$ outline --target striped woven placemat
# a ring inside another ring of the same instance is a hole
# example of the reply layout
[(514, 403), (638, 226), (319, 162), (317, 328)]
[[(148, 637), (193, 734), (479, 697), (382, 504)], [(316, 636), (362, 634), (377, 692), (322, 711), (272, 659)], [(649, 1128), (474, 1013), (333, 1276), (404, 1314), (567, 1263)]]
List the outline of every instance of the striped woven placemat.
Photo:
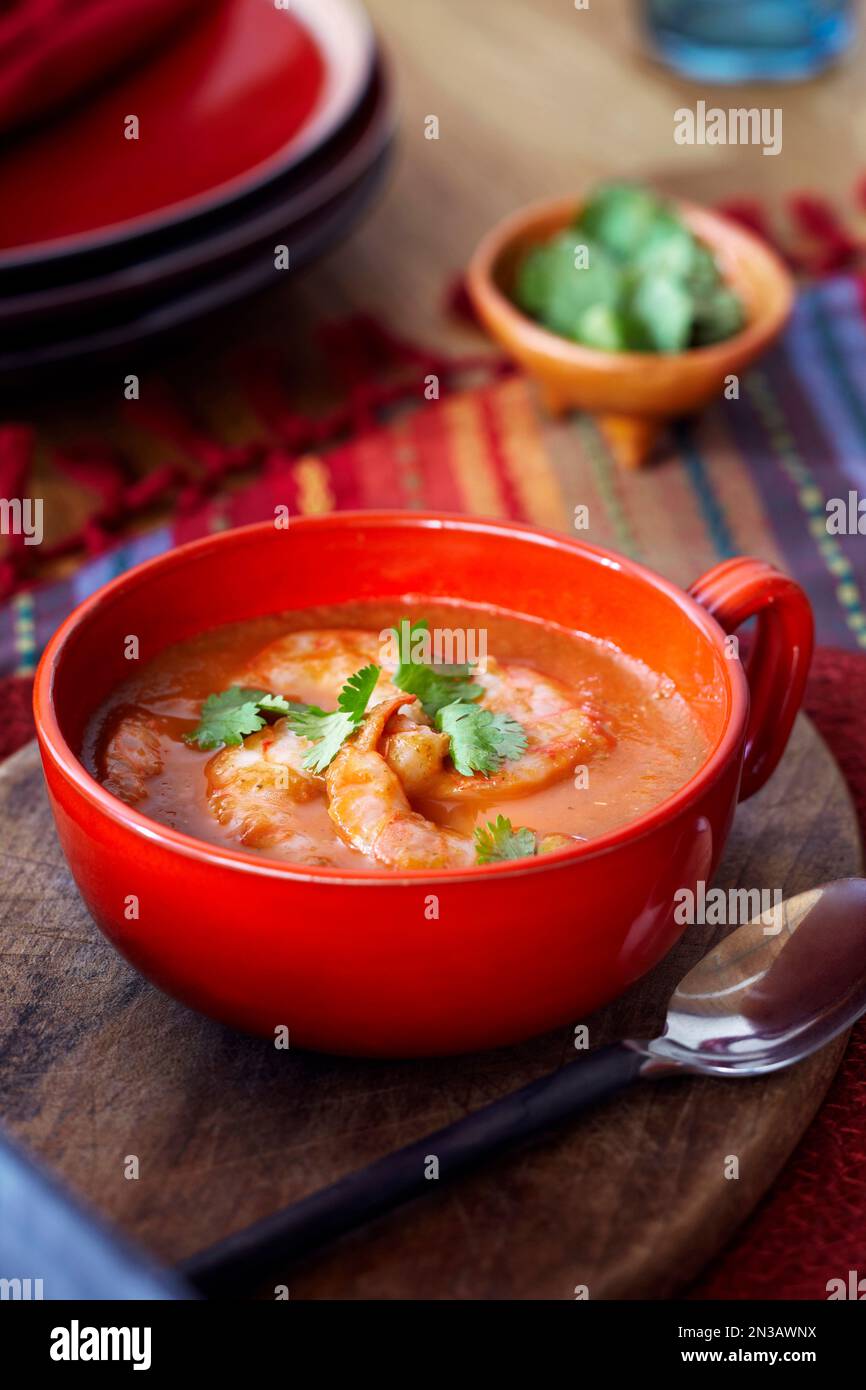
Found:
[[(696, 420), (677, 426), (657, 463), (635, 474), (616, 467), (592, 421), (582, 416), (554, 422), (543, 416), (530, 383), (496, 358), (451, 360), (400, 341), (381, 326), (361, 318), (330, 329), (346, 395), (339, 405), (318, 415), (299, 413), (277, 362), (258, 363), (230, 388), (244, 396), (245, 437), (226, 442), (217, 422), (222, 385), (213, 383), (214, 421), (196, 419), (166, 390), (137, 401), (128, 413), (125, 451), (115, 445), (56, 447), (33, 485), (29, 481), (40, 442), (25, 425), (0, 427), (0, 498), (44, 490), (47, 540), (41, 548), (12, 544), (0, 569), (0, 675), (30, 672), (51, 632), (79, 601), (124, 569), (184, 541), (218, 530), (273, 516), (277, 504), (298, 515), (357, 507), (431, 508), (515, 518), (567, 532), (636, 557), (684, 587), (721, 558), (744, 552), (769, 560), (800, 579), (814, 604), (820, 642), (866, 650), (866, 535), (849, 532), (860, 498), (866, 498), (866, 330), (859, 279), (841, 276), (804, 289), (784, 341), (741, 381), (739, 399), (719, 401)], [(148, 468), (135, 466), (135, 438), (147, 438)], [(828, 524), (834, 503), (845, 513), (848, 534)], [(59, 563), (71, 569), (60, 577), (42, 577)], [(67, 515), (76, 516), (76, 529), (63, 528)]]

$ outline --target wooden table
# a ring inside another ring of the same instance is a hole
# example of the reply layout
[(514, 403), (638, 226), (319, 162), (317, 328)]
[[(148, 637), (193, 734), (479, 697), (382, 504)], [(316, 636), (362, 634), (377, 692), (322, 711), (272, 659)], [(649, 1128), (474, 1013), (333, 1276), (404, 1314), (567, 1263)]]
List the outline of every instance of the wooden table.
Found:
[[(795, 86), (706, 87), (685, 82), (651, 60), (642, 48), (637, 0), (590, 0), (589, 10), (578, 10), (567, 0), (372, 0), (368, 6), (396, 66), (402, 111), (401, 149), (395, 178), (378, 209), (348, 246), (307, 277), (301, 298), (311, 315), (364, 305), (423, 339), (458, 346), (460, 332), (442, 318), (442, 284), (464, 264), (474, 245), (491, 223), (524, 201), (564, 193), (615, 175), (646, 180), (680, 195), (713, 202), (736, 194), (778, 203), (792, 190), (814, 189), (851, 205), (852, 183), (866, 168), (866, 104), (860, 51), (818, 80)], [(766, 157), (755, 147), (676, 146), (673, 139), (674, 110), (702, 99), (720, 106), (782, 106), (784, 145), (778, 157)], [(426, 116), (439, 117), (440, 139), (425, 139)]]
[[(327, 1057), (240, 1034), (186, 1009), (148, 984), (101, 938), (76, 891), (54, 834), (35, 745), (28, 745), (0, 767), (0, 1110), (9, 1131), (103, 1214), (168, 1264), (174, 1262), (575, 1058), (575, 1027), (567, 1025), (517, 1046), (456, 1057), (395, 1061)], [(684, 1077), (636, 1087), (528, 1145), (325, 1248), (301, 1263), (275, 1270), (258, 1292), (271, 1300), (284, 1283), (294, 1298), (572, 1299), (579, 1284), (595, 1299), (673, 1296), (697, 1274), (767, 1191), (823, 1098), (846, 1043), (840, 1037), (798, 1067), (754, 1080)], [(715, 883), (724, 888), (778, 886), (784, 896), (863, 870), (856, 816), (838, 767), (810, 724), (801, 716), (782, 762), (765, 789), (740, 807)], [(593, 1048), (623, 1037), (656, 1037), (674, 986), (729, 929), (695, 924), (651, 973), (585, 1021)], [(738, 1180), (729, 1182), (729, 1157), (738, 1159)]]
[[(218, 334), (205, 326), (182, 351), (165, 348), (155, 365), (222, 437), (244, 438), (250, 419), (218, 377), (216, 363), (225, 347), (268, 325), (296, 344), (299, 367), (321, 320), (356, 311), (372, 312), (417, 341), (451, 349), (478, 351), (478, 337), (443, 311), (444, 292), (487, 227), (521, 202), (587, 186), (600, 179), (618, 175), (651, 181), (670, 192), (712, 202), (734, 195), (760, 198), (776, 209), (791, 190), (813, 189), (837, 199), (856, 226), (852, 185), (866, 167), (866, 99), (859, 51), (820, 79), (790, 87), (698, 88), (651, 61), (642, 47), (634, 0), (591, 0), (589, 10), (576, 10), (570, 0), (368, 0), (370, 10), (395, 71), (400, 103), (399, 147), (393, 175), (379, 203), (351, 239), (292, 283), (224, 317)], [(38, 423), (44, 444), (86, 439), (118, 440), (148, 467), (166, 452), (135, 439), (116, 422), (126, 364), (94, 367), (88, 385), (65, 397), (62, 373), (20, 411)], [(764, 157), (758, 147), (677, 146), (673, 141), (674, 111), (701, 98), (719, 105), (782, 105), (784, 141), (779, 157)], [(47, 503), (49, 535), (58, 516), (70, 525), (88, 502), (43, 463), (39, 467)], [(425, 139), (425, 117), (439, 120), (439, 140)]]

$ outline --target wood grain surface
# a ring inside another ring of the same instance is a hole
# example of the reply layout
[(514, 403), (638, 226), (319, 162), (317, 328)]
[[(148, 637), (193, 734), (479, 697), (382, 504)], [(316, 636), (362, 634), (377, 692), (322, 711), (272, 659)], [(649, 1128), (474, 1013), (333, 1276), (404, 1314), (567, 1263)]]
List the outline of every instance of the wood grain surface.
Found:
[[(516, 1047), (457, 1059), (371, 1063), (276, 1050), (268, 1041), (237, 1035), (173, 1002), (139, 977), (102, 939), (78, 897), (54, 836), (35, 745), (30, 744), (0, 768), (0, 1112), (11, 1130), (97, 1208), (166, 1261), (177, 1259), (575, 1057), (571, 1027)], [(585, 1284), (592, 1298), (668, 1296), (685, 1286), (744, 1218), (774, 1178), (815, 1111), (839, 1063), (844, 1039), (787, 1073), (750, 1081), (691, 1079), (645, 1083), (551, 1136), (376, 1223), (291, 1270), (278, 1271), (261, 1296), (273, 1297), (276, 1283), (288, 1284), (292, 1298), (570, 1298)], [(786, 756), (766, 789), (740, 808), (717, 884), (781, 890), (787, 895), (862, 868), (856, 817), (840, 773), (812, 726), (801, 716)], [(725, 929), (693, 926), (657, 970), (589, 1021), (590, 1045), (658, 1029), (671, 988)], [(724, 1177), (729, 1155), (739, 1159), (739, 1180)], [(140, 1164), (137, 1180), (124, 1176), (133, 1154)]]

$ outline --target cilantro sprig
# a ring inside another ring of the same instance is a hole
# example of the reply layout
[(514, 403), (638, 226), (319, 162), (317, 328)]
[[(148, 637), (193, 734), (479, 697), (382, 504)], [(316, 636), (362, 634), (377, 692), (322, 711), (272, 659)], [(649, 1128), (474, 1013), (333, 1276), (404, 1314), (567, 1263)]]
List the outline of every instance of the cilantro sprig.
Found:
[(355, 731), (364, 715), (371, 695), (377, 683), (380, 672), (379, 666), (370, 665), (353, 674), (343, 687), (338, 698), (338, 709), (329, 713), (316, 706), (302, 706), (290, 712), (286, 719), (293, 732), (310, 740), (313, 745), (304, 755), (303, 765), (320, 774), (326, 769), (346, 739)]
[(487, 822), (486, 826), (478, 826), (475, 831), (476, 862), (480, 864), (506, 861), (535, 856), (538, 852), (536, 832), (523, 826), (515, 831), (509, 818), (500, 814), (494, 822)]
[(510, 716), (493, 712), (477, 705), (461, 701), (457, 701), (440, 708), (435, 721), (439, 729), (450, 736), (450, 755), (458, 774), (470, 776), (477, 772), (487, 775), (498, 772), (505, 761), (518, 758), (525, 751), (527, 739), (523, 727)]
[(290, 701), (281, 696), (252, 688), (234, 687), (208, 697), (202, 707), (200, 724), (184, 738), (204, 751), (227, 745), (239, 745), (246, 736), (263, 728), (268, 714), (284, 715), (291, 730), (312, 743), (303, 758), (304, 766), (319, 774), (324, 771), (346, 739), (359, 725), (380, 674), (379, 666), (370, 665), (353, 674), (340, 691), (337, 710), (328, 712), (316, 706)]
[(565, 848), (572, 847), (578, 837), (557, 833), (542, 834), (525, 826), (515, 830), (508, 818), (500, 814), (494, 822), (488, 821), (486, 826), (477, 826), (474, 832), (477, 864), (501, 862), (551, 853)]
[[(472, 668), (469, 664), (435, 665), (416, 660), (413, 651), (415, 636), (427, 631), (429, 625), (425, 618), (411, 624), (409, 631), (409, 661), (400, 661), (392, 680), (397, 688), (417, 697), (428, 717), (433, 719), (442, 708), (456, 701), (473, 701), (479, 699), (484, 688), (471, 680)], [(394, 634), (399, 644), (401, 634), (394, 628)]]
[[(429, 630), (426, 618), (410, 624), (408, 660), (400, 660), (392, 680), (397, 688), (418, 699), (428, 717), (449, 737), (449, 752), (455, 768), (461, 776), (490, 775), (499, 771), (505, 761), (519, 758), (526, 749), (526, 734), (520, 723), (507, 714), (495, 713), (477, 704), (485, 689), (473, 681), (471, 664), (437, 665), (417, 660), (415, 638)], [(380, 666), (370, 665), (352, 674), (340, 692), (336, 710), (326, 711), (318, 706), (298, 703), (263, 690), (236, 686), (209, 697), (203, 704), (199, 726), (184, 738), (204, 750), (241, 743), (243, 738), (263, 728), (270, 714), (284, 716), (291, 731), (311, 742), (303, 757), (304, 767), (321, 774), (361, 722), (380, 675)]]
[[(521, 725), (510, 716), (491, 712), (476, 703), (484, 693), (484, 687), (472, 681), (472, 665), (438, 665), (421, 661), (416, 656), (417, 638), (429, 631), (427, 619), (421, 619), (409, 624), (408, 659), (401, 659), (392, 679), (397, 688), (417, 697), (425, 712), (450, 739), (450, 757), (460, 775), (471, 776), (477, 772), (486, 775), (497, 772), (505, 761), (519, 757), (526, 749), (526, 735)], [(399, 643), (402, 635), (394, 628), (394, 635)]]
[(261, 729), (266, 723), (265, 714), (287, 715), (293, 708), (302, 708), (279, 696), (258, 689), (234, 686), (223, 692), (212, 694), (204, 701), (198, 726), (184, 737), (186, 742), (197, 745), (201, 750), (209, 750), (225, 745), (236, 745), (241, 743), (244, 737)]

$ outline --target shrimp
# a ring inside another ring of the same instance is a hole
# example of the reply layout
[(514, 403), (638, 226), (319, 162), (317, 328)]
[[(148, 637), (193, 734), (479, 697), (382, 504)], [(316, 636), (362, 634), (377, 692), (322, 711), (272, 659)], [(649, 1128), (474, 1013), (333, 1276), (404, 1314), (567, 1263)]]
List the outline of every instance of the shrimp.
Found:
[(298, 827), (295, 806), (324, 795), (324, 780), (303, 766), (303, 755), (310, 745), (308, 740), (293, 733), (284, 719), (247, 737), (241, 745), (226, 747), (209, 760), (206, 769), (208, 808), (218, 821), (245, 845), (257, 849), (279, 849), (282, 854), (299, 862), (327, 864), (333, 861), (322, 855), (316, 843)]
[(412, 810), (399, 777), (376, 749), (388, 721), (404, 704), (411, 704), (413, 698), (399, 693), (378, 703), (364, 718), (358, 731), (340, 750), (327, 771), (326, 780), (329, 813), (338, 833), (344, 841), (376, 862), (397, 869), (435, 868), (444, 869), (468, 866), (476, 861), (472, 839), (433, 823)]
[(538, 854), (550, 853), (560, 849), (573, 847), (577, 844), (586, 841), (584, 836), (551, 832), (539, 837), (537, 850)]
[(421, 793), (442, 767), (450, 747), (449, 735), (437, 731), (414, 716), (424, 717), (418, 706), (394, 714), (388, 722), (383, 749), (385, 760), (400, 780), (407, 794), (411, 796)]
[[(440, 826), (412, 810), (399, 775), (376, 749), (383, 737), (386, 747), (403, 734), (413, 733), (404, 727), (387, 734), (394, 722), (406, 720), (400, 705), (406, 698), (399, 695), (379, 703), (365, 717), (357, 734), (341, 748), (326, 774), (329, 815), (343, 840), (376, 862), (397, 869), (447, 869), (476, 864), (475, 840), (454, 830)], [(539, 838), (538, 853), (546, 853), (574, 844), (579, 837), (551, 832)], [(437, 737), (435, 731), (418, 726), (417, 735)]]
[(565, 684), (518, 665), (503, 666), (489, 657), (486, 671), (475, 673), (473, 679), (484, 688), (480, 704), (491, 711), (511, 716), (523, 726), (528, 744), (521, 756), (490, 775), (463, 776), (444, 764), (449, 744), (433, 744), (426, 729), (408, 727), (388, 739), (385, 756), (413, 795), (421, 795), (429, 799), (487, 801), (492, 802), (527, 795), (569, 775), (579, 763), (589, 759), (607, 746), (607, 740), (597, 721), (579, 707)]
[(131, 708), (118, 711), (109, 727), (96, 760), (99, 779), (108, 790), (131, 806), (147, 797), (147, 781), (163, 772), (163, 756), (160, 737), (160, 720), (149, 713)]
[[(383, 666), (381, 644), (375, 632), (349, 629), (317, 629), (291, 633), (269, 644), (246, 665), (235, 682), (240, 685), (260, 688), (293, 699), (333, 706), (348, 679), (361, 668), (373, 664)], [(383, 668), (375, 692), (382, 700), (398, 693)]]
[[(299, 829), (296, 805), (325, 794), (325, 780), (304, 766), (303, 758), (311, 743), (290, 730), (285, 719), (246, 738), (241, 746), (225, 748), (212, 759), (206, 769), (209, 811), (242, 843), (256, 849), (276, 849), (284, 856), (304, 862), (327, 863), (331, 860), (315, 855), (315, 843)], [(325, 629), (294, 632), (267, 645), (237, 675), (236, 684), (268, 690), (295, 699), (333, 705), (346, 681), (363, 666), (379, 663), (381, 642), (375, 633), (348, 629)], [(401, 694), (382, 671), (376, 689), (377, 697), (394, 699), (397, 708), (415, 697)]]

